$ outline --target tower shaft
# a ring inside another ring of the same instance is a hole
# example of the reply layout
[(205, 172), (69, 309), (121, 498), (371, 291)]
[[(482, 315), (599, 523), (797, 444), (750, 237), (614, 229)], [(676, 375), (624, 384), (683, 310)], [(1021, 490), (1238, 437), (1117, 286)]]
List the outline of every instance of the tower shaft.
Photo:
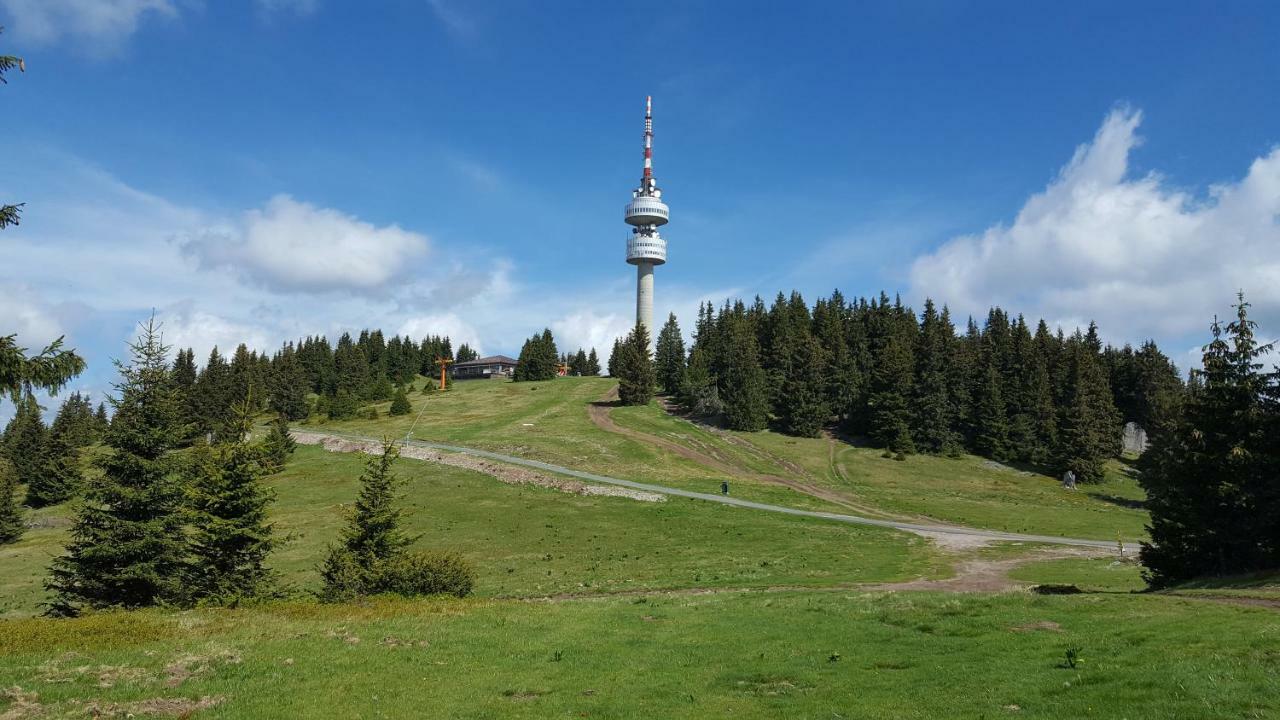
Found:
[(652, 343), (654, 338), (653, 325), (654, 264), (647, 262), (643, 262), (636, 265), (637, 269), (636, 320), (637, 324), (644, 327)]

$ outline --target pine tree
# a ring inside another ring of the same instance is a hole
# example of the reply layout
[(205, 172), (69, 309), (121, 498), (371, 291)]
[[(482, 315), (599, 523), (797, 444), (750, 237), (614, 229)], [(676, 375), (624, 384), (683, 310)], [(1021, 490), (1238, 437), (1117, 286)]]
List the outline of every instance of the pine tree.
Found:
[(76, 615), (82, 608), (139, 607), (177, 600), (182, 596), (186, 546), (183, 524), (184, 492), (173, 471), (171, 452), (179, 442), (178, 399), (168, 376), (165, 360), (167, 353), (154, 318), (143, 327), (141, 336), (130, 345), (132, 358), (129, 364), (117, 363), (122, 379), (116, 386), (120, 397), (113, 401), (116, 413), (104, 442), (112, 451), (101, 460), (103, 476), (92, 483), (73, 523), (67, 554), (55, 560), (46, 587), (57, 595), (49, 610), (54, 615)]
[(227, 419), (229, 409), (233, 402), (233, 381), (230, 368), (215, 346), (211, 351), (208, 360), (199, 375), (194, 390), (194, 400), (192, 404), (193, 418), (195, 427), (191, 429), (192, 434), (200, 436), (218, 433)]
[(63, 403), (50, 427), (50, 436), (59, 438), (74, 448), (85, 447), (95, 442), (98, 436), (97, 424), (88, 397), (73, 391)]
[(1148, 495), (1151, 542), (1143, 545), (1141, 556), (1150, 584), (1161, 587), (1201, 576), (1243, 573), (1280, 567), (1280, 492), (1275, 485), (1280, 459), (1275, 430), (1280, 429), (1280, 371), (1263, 374), (1260, 359), (1270, 348), (1255, 341), (1255, 323), (1248, 318), (1248, 305), (1239, 295), (1236, 319), (1224, 329), (1215, 318), (1212, 341), (1203, 348), (1202, 369), (1192, 374), (1195, 384), (1187, 394), (1182, 413), (1157, 416), (1151, 444), (1140, 460), (1140, 481)]
[(263, 449), (248, 442), (254, 408), (251, 397), (235, 408), (235, 418), (223, 442), (211, 448), (198, 447), (188, 472), (194, 493), (190, 545), (190, 583), (187, 590), (194, 598), (222, 602), (237, 598), (258, 596), (268, 590), (274, 575), (263, 563), (277, 544), (272, 527), (267, 521), (267, 510), (275, 494), (261, 482), (267, 471), (263, 464)]
[(520, 381), (542, 381), (554, 379), (557, 375), (557, 367), (559, 355), (550, 329), (546, 329), (540, 334), (536, 334), (526, 341), (521, 351), (513, 380)]
[(887, 297), (882, 295), (878, 307), (873, 306), (872, 320), (872, 353), (874, 365), (869, 378), (868, 409), (870, 413), (870, 435), (873, 441), (895, 453), (906, 454), (916, 451), (910, 430), (911, 414), (910, 400), (913, 394), (914, 364), (912, 351), (915, 343), (915, 322), (913, 314), (899, 303), (889, 306)]
[(271, 472), (278, 472), (284, 468), (288, 459), (296, 449), (297, 442), (291, 435), (287, 419), (283, 416), (278, 415), (263, 441), (263, 454), (265, 467)]
[(107, 414), (105, 402), (100, 402), (95, 413), (94, 417), (97, 436), (99, 438), (103, 437), (109, 428), (110, 422), (109, 418)]
[(681, 406), (688, 412), (694, 415), (708, 417), (719, 416), (723, 411), (723, 404), (720, 400), (716, 379), (711, 373), (706, 351), (701, 347), (695, 346), (691, 352), (680, 390), (679, 399)]
[(357, 398), (345, 388), (340, 388), (333, 397), (327, 400), (327, 414), (330, 420), (342, 420), (354, 418), (359, 410), (359, 403)]
[(654, 364), (650, 351), (650, 343), (647, 330), (642, 324), (637, 324), (624, 340), (620, 348), (617, 363), (617, 376), (619, 380), (619, 397), (622, 405), (647, 405), (652, 398), (655, 387), (655, 371)]
[(600, 376), (601, 366), (597, 353), (594, 347), (589, 352), (585, 366), (584, 375), (589, 376)]
[(48, 431), (42, 420), (40, 407), (33, 395), (29, 391), (21, 397), (14, 416), (6, 427), (2, 437), (3, 453), (13, 466), (18, 484), (29, 485), (38, 482), (46, 454), (46, 447), (48, 440)]
[(341, 544), (331, 547), (321, 571), (326, 586), (322, 596), (332, 600), (345, 599), (371, 591), (376, 586), (378, 577), (388, 565), (401, 555), (413, 539), (400, 529), (404, 512), (395, 506), (401, 482), (393, 472), (393, 465), (399, 454), (394, 442), (385, 441), (381, 454), (370, 458), (360, 479), (361, 487), (354, 509), (341, 536)]
[(16, 474), (11, 464), (4, 457), (0, 457), (0, 546), (17, 541), (25, 531), (25, 525), (22, 519), (22, 512), (18, 505), (16, 498)]
[[(622, 346), (622, 339), (617, 337), (614, 341), (607, 365), (607, 372), (610, 377), (616, 377), (616, 373), (618, 365), (619, 354)], [(517, 373), (520, 371), (517, 368)]]
[(396, 391), (388, 412), (389, 415), (396, 416), (406, 415), (410, 413), (412, 408), (408, 398), (407, 393), (404, 387), (399, 387)]
[(783, 391), (779, 399), (777, 412), (782, 429), (786, 433), (802, 437), (816, 437), (830, 416), (824, 391), (823, 369), (825, 364), (823, 349), (818, 341), (806, 331), (797, 334), (792, 338), (789, 351), (791, 356), (783, 383)]
[(673, 395), (678, 392), (685, 368), (685, 348), (682, 334), (675, 316), (672, 312), (658, 335), (656, 352), (654, 362), (658, 387), (666, 394)]

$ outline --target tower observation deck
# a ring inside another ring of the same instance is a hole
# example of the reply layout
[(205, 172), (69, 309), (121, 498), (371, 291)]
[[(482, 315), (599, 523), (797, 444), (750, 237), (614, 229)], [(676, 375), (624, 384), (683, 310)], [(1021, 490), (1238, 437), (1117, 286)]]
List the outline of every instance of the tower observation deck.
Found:
[(645, 326), (651, 341), (654, 337), (653, 318), (654, 267), (666, 263), (666, 240), (661, 237), (658, 228), (669, 221), (669, 208), (662, 200), (662, 191), (658, 188), (652, 172), (652, 124), (651, 97), (646, 97), (646, 104), (644, 137), (644, 166), (640, 186), (633, 191), (631, 201), (625, 206), (624, 221), (633, 227), (627, 242), (626, 260), (637, 267), (637, 324)]

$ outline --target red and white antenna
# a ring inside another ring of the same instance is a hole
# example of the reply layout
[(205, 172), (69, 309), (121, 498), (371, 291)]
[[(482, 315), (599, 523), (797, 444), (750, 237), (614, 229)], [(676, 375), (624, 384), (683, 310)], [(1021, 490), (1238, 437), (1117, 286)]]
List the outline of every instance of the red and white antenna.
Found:
[(651, 96), (646, 96), (646, 103), (644, 141), (644, 161), (643, 178), (647, 181), (652, 178), (652, 119)]

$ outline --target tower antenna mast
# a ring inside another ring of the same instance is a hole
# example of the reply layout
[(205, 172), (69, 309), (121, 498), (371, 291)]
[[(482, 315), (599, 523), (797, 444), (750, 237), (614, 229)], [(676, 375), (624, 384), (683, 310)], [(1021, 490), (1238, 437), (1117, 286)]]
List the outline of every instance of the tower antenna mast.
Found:
[(633, 191), (631, 202), (625, 208), (623, 220), (633, 228), (627, 242), (627, 262), (637, 267), (636, 324), (643, 326), (653, 341), (653, 321), (654, 267), (666, 263), (666, 241), (657, 229), (669, 221), (669, 209), (662, 199), (662, 194), (653, 175), (652, 158), (653, 125), (652, 116), (652, 97), (647, 95), (643, 140), (644, 164), (640, 186)]

